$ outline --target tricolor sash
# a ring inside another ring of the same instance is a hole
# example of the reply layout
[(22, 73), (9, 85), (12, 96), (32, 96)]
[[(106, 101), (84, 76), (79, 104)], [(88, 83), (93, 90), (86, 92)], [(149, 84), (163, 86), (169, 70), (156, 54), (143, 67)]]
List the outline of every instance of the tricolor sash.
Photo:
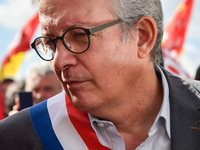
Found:
[(46, 149), (51, 150), (69, 149), (70, 150), (97, 150), (95, 149), (102, 150), (110, 150), (110, 149), (102, 145), (99, 141), (93, 129), (92, 129), (88, 115), (86, 112), (77, 110), (73, 105), (64, 92), (63, 92), (37, 105), (30, 108), (30, 116), (34, 127), (38, 136)]

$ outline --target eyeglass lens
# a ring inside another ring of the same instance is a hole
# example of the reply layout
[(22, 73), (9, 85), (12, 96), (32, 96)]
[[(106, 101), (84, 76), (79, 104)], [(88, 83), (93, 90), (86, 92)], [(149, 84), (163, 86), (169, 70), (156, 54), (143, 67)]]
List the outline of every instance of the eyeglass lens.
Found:
[[(71, 51), (72, 52), (77, 53), (81, 53), (88, 49), (89, 43), (89, 38), (87, 34), (83, 29), (79, 28), (74, 28), (69, 30), (63, 35), (62, 39), (63, 43), (67, 49)], [(55, 39), (55, 44), (53, 39), (46, 37), (40, 37), (35, 41), (35, 45), (39, 55), (44, 59), (47, 60), (52, 60), (56, 51), (56, 41)]]

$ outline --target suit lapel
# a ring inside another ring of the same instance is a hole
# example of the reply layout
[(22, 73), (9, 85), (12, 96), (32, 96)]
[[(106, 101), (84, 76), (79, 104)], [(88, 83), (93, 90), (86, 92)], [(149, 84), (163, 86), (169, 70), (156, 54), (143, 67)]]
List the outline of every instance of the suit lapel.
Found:
[[(187, 150), (200, 149), (200, 131), (194, 130), (200, 128), (200, 119), (199, 115), (200, 105), (200, 100), (191, 90), (191, 89), (195, 90), (196, 89), (192, 86), (188, 84), (181, 79), (168, 73), (167, 71), (163, 70), (167, 79), (169, 86), (170, 111), (171, 131), (171, 146), (172, 150)], [(198, 91), (196, 91), (196, 95), (198, 93), (199, 95)]]

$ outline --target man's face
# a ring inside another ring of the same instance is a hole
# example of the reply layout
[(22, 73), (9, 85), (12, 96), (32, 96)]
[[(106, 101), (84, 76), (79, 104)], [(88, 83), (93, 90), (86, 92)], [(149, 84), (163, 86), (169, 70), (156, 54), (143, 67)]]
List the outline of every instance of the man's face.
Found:
[(32, 91), (33, 97), (33, 101), (34, 105), (47, 99), (61, 92), (61, 87), (59, 86), (59, 82), (56, 77), (53, 73), (51, 73), (44, 76), (34, 76), (30, 77), (28, 82), (27, 89), (28, 91)]
[[(95, 111), (104, 108), (115, 108), (121, 105), (121, 100), (128, 98), (129, 94), (133, 89), (135, 83), (140, 81), (141, 64), (137, 55), (137, 39), (138, 41), (137, 31), (132, 31), (132, 38), (129, 43), (123, 44), (122, 41), (122, 30), (119, 24), (118, 24), (95, 33), (90, 36), (91, 42), (90, 48), (84, 54), (74, 54), (68, 51), (64, 46), (61, 40), (58, 40), (57, 45), (57, 51), (52, 62), (57, 75), (64, 86), (65, 90), (75, 107), (81, 110), (95, 113)], [(41, 34), (46, 36), (53, 37), (61, 36), (68, 29), (75, 27), (91, 28), (97, 26), (117, 20), (117, 19), (113, 14), (110, 7), (109, 0), (93, 1), (95, 0), (61, 0), (57, 1), (51, 0), (40, 0), (40, 12)]]

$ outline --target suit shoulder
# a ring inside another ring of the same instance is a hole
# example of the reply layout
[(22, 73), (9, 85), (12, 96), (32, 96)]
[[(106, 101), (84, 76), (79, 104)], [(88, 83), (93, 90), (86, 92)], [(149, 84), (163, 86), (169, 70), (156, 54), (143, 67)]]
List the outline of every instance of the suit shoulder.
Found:
[(189, 90), (192, 91), (200, 100), (200, 81), (188, 79), (183, 79), (183, 84), (187, 86), (188, 86)]
[(24, 110), (19, 112), (0, 121), (0, 132), (7, 130), (10, 130), (10, 128), (14, 128), (12, 129), (19, 127), (19, 126), (23, 126), (28, 122), (29, 116), (29, 110), (27, 109)]
[(43, 149), (43, 146), (40, 141), (33, 127), (31, 120), (30, 121), (29, 109), (25, 109), (15, 114), (0, 121), (0, 149), (5, 149), (9, 150), (16, 149), (16, 150), (25, 148), (28, 149), (39, 149), (37, 150)]

